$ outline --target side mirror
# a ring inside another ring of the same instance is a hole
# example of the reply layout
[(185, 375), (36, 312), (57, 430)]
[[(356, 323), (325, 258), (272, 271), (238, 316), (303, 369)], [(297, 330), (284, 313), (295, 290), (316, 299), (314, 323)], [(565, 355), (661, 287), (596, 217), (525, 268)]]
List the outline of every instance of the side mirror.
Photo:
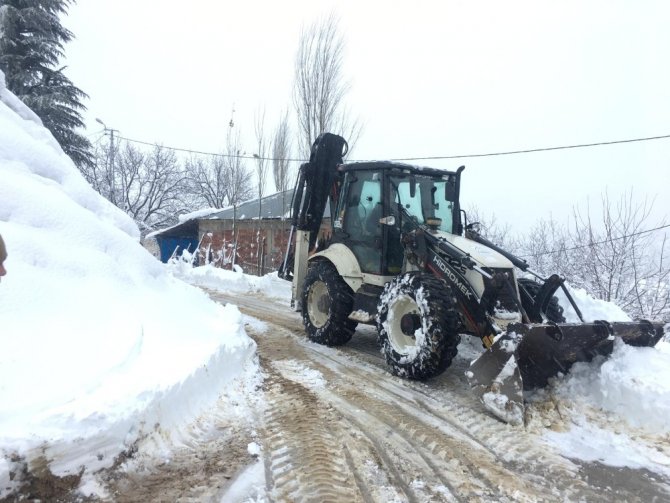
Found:
[(410, 186), (410, 198), (414, 198), (416, 194), (416, 179), (414, 175), (411, 175), (409, 180)]

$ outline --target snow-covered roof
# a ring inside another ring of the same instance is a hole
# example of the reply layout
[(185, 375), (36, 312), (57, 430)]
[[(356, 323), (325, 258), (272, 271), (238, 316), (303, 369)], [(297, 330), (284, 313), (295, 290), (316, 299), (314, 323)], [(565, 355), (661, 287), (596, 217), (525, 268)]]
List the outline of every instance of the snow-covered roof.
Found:
[(210, 208), (205, 208), (181, 215), (178, 217), (179, 223), (172, 226), (157, 230), (147, 234), (146, 238), (155, 238), (159, 236), (178, 236), (183, 237), (184, 235), (197, 234), (197, 220), (208, 216), (221, 210), (220, 209)]
[[(282, 192), (278, 192), (260, 199), (261, 203), (261, 219), (278, 219), (291, 217), (291, 205), (294, 189), (292, 188)], [(259, 199), (254, 199), (242, 203), (237, 206), (236, 211), (230, 206), (211, 214), (205, 218), (211, 220), (231, 220), (235, 218), (239, 220), (253, 220), (259, 218)], [(324, 218), (330, 218), (330, 212), (327, 204), (324, 214)]]
[[(261, 203), (261, 218), (266, 219), (277, 219), (290, 216), (290, 212), (292, 197), (294, 189), (292, 188), (283, 192), (278, 192), (260, 199)], [(259, 216), (259, 199), (254, 199), (239, 204), (236, 209), (236, 215), (234, 215), (234, 208), (230, 206), (208, 216), (205, 218), (215, 220), (222, 219), (224, 220), (236, 218), (241, 220), (248, 219), (257, 219)]]

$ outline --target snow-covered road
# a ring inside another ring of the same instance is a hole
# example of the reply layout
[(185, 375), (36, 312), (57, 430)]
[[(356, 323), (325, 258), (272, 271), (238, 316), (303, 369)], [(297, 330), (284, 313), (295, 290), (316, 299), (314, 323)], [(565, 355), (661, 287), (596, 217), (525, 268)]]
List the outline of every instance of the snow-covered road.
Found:
[[(469, 390), (464, 374), (475, 347), (461, 346), (462, 355), (444, 375), (428, 383), (411, 382), (390, 376), (376, 347), (376, 335), (373, 329), (360, 325), (353, 340), (342, 348), (327, 348), (305, 340), (298, 314), (260, 295), (240, 297), (211, 292), (212, 298), (224, 302), (234, 301), (247, 314), (263, 320), (264, 324), (250, 323), (246, 329), (256, 341), (265, 380), (263, 386), (265, 409), (258, 426), (259, 443), (263, 446), (267, 497), (278, 501), (323, 500), (350, 501), (658, 501), (670, 499), (670, 478), (667, 471), (615, 467), (568, 458), (544, 439), (547, 431), (566, 431), (575, 418), (552, 392), (529, 407), (527, 427), (518, 429), (502, 423), (487, 414)], [(640, 435), (636, 439), (659, 452), (659, 459), (670, 454), (665, 438)]]

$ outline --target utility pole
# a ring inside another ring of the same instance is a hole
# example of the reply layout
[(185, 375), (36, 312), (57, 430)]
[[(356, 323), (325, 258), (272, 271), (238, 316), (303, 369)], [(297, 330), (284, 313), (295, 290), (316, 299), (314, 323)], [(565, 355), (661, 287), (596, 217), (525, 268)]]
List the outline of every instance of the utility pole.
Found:
[[(233, 255), (232, 259), (231, 270), (235, 270), (236, 259), (237, 251), (237, 223), (236, 221), (237, 217), (236, 210), (237, 198), (236, 196), (233, 202), (233, 222), (232, 229), (233, 251)], [(229, 126), (228, 139), (232, 138), (233, 131), (234, 125), (234, 116), (235, 110), (234, 103), (231, 112), (231, 117), (229, 122)], [(237, 153), (239, 156), (239, 149)]]
[(107, 173), (108, 179), (110, 183), (110, 194), (113, 199), (113, 203), (118, 205), (116, 199), (117, 199), (115, 183), (114, 182), (114, 158), (115, 154), (114, 139), (114, 134), (120, 132), (112, 128), (108, 128), (104, 122), (100, 119), (96, 117), (95, 121), (102, 125), (104, 129), (104, 135), (106, 136), (109, 131), (110, 139), (109, 156), (109, 160), (107, 169)]
[(110, 156), (112, 160), (111, 164), (113, 168), (114, 144), (114, 132), (118, 133), (119, 131), (115, 129), (111, 128), (108, 128), (104, 122), (101, 119), (97, 118), (95, 120), (102, 125), (104, 129), (104, 133), (106, 136), (109, 131), (110, 135)]

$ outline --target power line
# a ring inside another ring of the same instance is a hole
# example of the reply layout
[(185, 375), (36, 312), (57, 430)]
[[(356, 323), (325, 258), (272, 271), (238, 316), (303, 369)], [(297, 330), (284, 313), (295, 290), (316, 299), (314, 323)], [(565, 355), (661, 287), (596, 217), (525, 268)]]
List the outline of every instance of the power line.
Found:
[(94, 136), (103, 135), (104, 135), (104, 128), (103, 130), (97, 131), (97, 132), (86, 135), (85, 134), (86, 138), (90, 138)]
[(610, 141), (582, 144), (548, 147), (520, 150), (487, 153), (443, 156), (421, 157), (414, 157), (391, 159), (395, 161), (424, 160), (435, 160), (448, 159), (471, 158), (520, 154), (548, 151), (571, 149), (592, 147), (619, 144), (666, 139), (670, 138), (670, 135), (659, 136)]
[(520, 256), (519, 258), (539, 257), (548, 255), (558, 253), (576, 250), (607, 243), (624, 239), (636, 236), (647, 233), (653, 232), (670, 227), (670, 224), (666, 224), (658, 227), (641, 231), (635, 233), (614, 238), (612, 238), (601, 241), (578, 246), (545, 252), (535, 254), (525, 255)]
[[(217, 157), (244, 159), (258, 159), (272, 161), (279, 161), (284, 160), (284, 161), (307, 162), (303, 159), (287, 158), (282, 158), (260, 157), (256, 155), (240, 154), (227, 154), (208, 152), (182, 148), (166, 146), (162, 147), (175, 151), (203, 155), (207, 155)], [(133, 143), (157, 147), (158, 144), (133, 139), (121, 136), (117, 138)]]
[[(584, 148), (630, 143), (659, 140), (670, 138), (670, 134), (648, 137), (579, 144), (528, 149), (496, 152), (453, 155), (397, 158), (387, 159), (390, 161), (414, 161), (437, 160), (489, 157), (494, 156), (513, 155), (540, 152)], [(176, 147), (164, 146), (164, 148), (175, 151), (187, 153), (220, 157), (246, 159), (258, 159), (270, 161), (308, 162), (306, 159), (288, 158), (260, 157), (256, 155), (240, 154), (228, 154), (216, 153)], [(156, 146), (156, 144), (130, 138), (119, 136), (120, 139), (133, 143), (151, 146)], [(373, 160), (351, 160), (348, 162), (370, 162)]]

